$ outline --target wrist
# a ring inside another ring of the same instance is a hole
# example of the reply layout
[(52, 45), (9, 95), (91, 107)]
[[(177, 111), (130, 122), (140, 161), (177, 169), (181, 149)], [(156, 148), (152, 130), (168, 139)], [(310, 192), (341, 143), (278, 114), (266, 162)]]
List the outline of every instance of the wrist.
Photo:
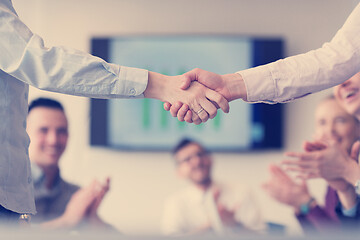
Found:
[(293, 206), (297, 214), (307, 214), (310, 210), (311, 209), (316, 206), (316, 202), (314, 198), (307, 194), (303, 196), (298, 198), (298, 200)]
[(346, 163), (344, 174), (344, 179), (348, 182), (353, 186), (360, 180), (360, 168), (358, 164), (355, 161), (351, 160), (347, 162), (349, 163), (347, 165)]
[(245, 83), (241, 75), (237, 73), (232, 73), (234, 74), (228, 74), (222, 75), (222, 77), (224, 80), (226, 87), (227, 87), (230, 94), (230, 97), (229, 101), (232, 101), (236, 99), (243, 99), (245, 102), (247, 99), (247, 95)]
[(163, 94), (164, 96), (164, 91), (163, 91), (165, 87), (166, 79), (165, 75), (149, 71), (148, 74), (148, 83), (146, 88), (144, 92), (144, 97), (146, 98), (150, 98), (157, 99), (163, 101), (164, 101)]
[(337, 191), (339, 199), (343, 208), (343, 209), (347, 210), (352, 208), (356, 205), (357, 201), (357, 195), (355, 191), (354, 187), (353, 187), (349, 184), (350, 187), (345, 191), (339, 192), (341, 191)]

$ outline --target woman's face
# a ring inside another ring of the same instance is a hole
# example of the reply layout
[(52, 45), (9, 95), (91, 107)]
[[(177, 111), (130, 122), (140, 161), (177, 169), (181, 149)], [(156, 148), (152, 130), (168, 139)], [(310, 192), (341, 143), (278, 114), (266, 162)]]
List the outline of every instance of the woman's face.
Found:
[(316, 125), (315, 132), (315, 136), (316, 140), (331, 140), (336, 142), (344, 149), (349, 152), (353, 144), (359, 137), (360, 131), (359, 124), (355, 117), (346, 112), (335, 99), (327, 99), (320, 103), (316, 109), (315, 118)]

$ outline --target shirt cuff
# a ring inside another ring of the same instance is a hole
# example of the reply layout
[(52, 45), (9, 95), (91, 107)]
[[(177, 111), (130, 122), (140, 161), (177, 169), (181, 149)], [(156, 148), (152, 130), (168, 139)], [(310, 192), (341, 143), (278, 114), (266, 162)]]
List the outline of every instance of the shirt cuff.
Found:
[(354, 207), (353, 207), (349, 209), (345, 209), (341, 204), (341, 210), (343, 215), (347, 217), (355, 217), (357, 212), (358, 202), (358, 200)]
[(129, 67), (121, 66), (113, 64), (110, 64), (110, 67), (115, 71), (118, 76), (118, 80), (115, 83), (112, 94), (121, 96), (130, 97), (143, 97), (143, 93), (147, 87), (148, 81), (148, 71), (143, 69)]
[(267, 65), (257, 67), (248, 69), (236, 72), (241, 75), (244, 81), (246, 87), (247, 93), (247, 101), (253, 103), (257, 102), (276, 103), (272, 100), (275, 98), (275, 82)]

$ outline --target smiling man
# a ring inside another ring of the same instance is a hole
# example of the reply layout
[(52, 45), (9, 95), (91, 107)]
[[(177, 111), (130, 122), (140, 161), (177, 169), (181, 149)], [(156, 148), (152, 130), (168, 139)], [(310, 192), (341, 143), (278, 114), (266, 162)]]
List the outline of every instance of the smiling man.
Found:
[[(58, 172), (58, 162), (66, 147), (68, 138), (68, 122), (62, 106), (57, 102), (53, 100), (41, 98), (32, 102), (29, 107), (29, 113), (27, 121), (27, 131), (31, 139), (31, 144), (29, 148), (29, 154), (31, 161), (43, 170), (46, 175), (55, 176), (54, 172)], [(47, 186), (53, 185), (52, 184), (54, 176), (47, 180)]]
[(63, 228), (70, 229), (81, 226), (89, 226), (104, 227), (109, 230), (111, 227), (100, 219), (97, 214), (97, 209), (109, 188), (109, 180), (102, 184), (95, 180), (88, 186), (81, 188), (62, 179), (60, 174), (59, 163), (60, 159), (66, 148), (69, 135), (68, 132), (68, 122), (63, 108), (61, 104), (55, 100), (44, 98), (40, 98), (31, 102), (29, 106), (29, 112), (27, 120), (27, 131), (31, 141), (29, 148), (29, 156), (32, 164), (31, 168), (34, 181), (35, 199), (36, 208), (38, 213), (33, 218), (34, 222), (41, 224), (46, 228)]

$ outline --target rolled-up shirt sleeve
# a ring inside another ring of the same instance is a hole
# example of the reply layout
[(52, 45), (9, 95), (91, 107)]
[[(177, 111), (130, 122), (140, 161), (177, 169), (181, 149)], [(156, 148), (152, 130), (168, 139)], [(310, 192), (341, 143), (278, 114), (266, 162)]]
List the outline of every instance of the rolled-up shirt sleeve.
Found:
[(83, 52), (61, 46), (49, 48), (45, 47), (43, 39), (39, 36), (33, 33), (18, 17), (13, 9), (3, 3), (0, 6), (0, 31), (1, 35), (0, 44), (0, 51), (3, 55), (0, 59), (0, 69), (5, 72), (23, 82), (40, 89), (68, 94), (75, 95), (99, 98), (117, 98), (135, 96), (141, 96), (146, 88), (148, 80), (148, 73), (146, 70), (121, 66), (114, 64), (110, 64), (99, 58)]
[(336, 34), (330, 42), (324, 44), (321, 48), (305, 53), (279, 60), (275, 62), (261, 66), (237, 72), (241, 75), (244, 80), (247, 91), (247, 101), (252, 102), (266, 102), (270, 103), (285, 102), (316, 92), (332, 87), (341, 83), (360, 71), (360, 4), (358, 4), (346, 21), (342, 28)]

